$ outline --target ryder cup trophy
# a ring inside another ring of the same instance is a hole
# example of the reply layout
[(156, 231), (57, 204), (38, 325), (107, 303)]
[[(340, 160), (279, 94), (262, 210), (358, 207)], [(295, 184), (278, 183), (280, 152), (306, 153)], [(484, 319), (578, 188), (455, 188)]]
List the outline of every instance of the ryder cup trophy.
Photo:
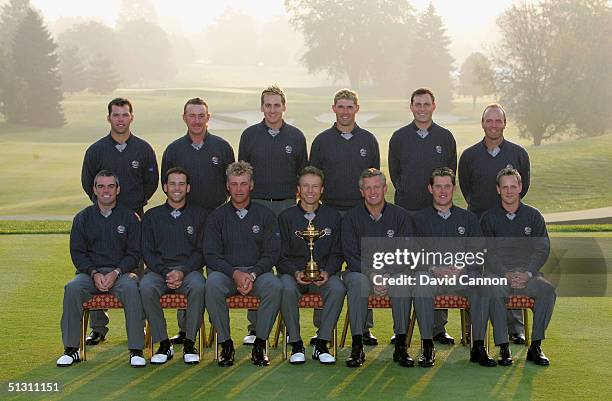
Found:
[(300, 230), (294, 232), (299, 237), (308, 242), (309, 249), (310, 253), (310, 259), (307, 263), (304, 272), (304, 281), (318, 281), (322, 280), (320, 273), (319, 267), (316, 261), (314, 261), (313, 256), (314, 243), (319, 239), (329, 234), (324, 230), (316, 230), (311, 221), (309, 221), (308, 227), (304, 230)]

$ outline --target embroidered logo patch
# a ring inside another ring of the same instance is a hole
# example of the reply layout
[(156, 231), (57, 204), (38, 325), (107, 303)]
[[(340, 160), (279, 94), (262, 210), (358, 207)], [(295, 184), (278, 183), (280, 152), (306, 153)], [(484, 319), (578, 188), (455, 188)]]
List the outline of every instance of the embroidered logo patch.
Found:
[(291, 154), (292, 152), (292, 146), (288, 145), (286, 146), (285, 147), (285, 151), (287, 154)]
[(393, 231), (395, 230), (387, 230), (386, 234), (388, 238), (394, 237), (395, 232)]
[(194, 230), (193, 226), (188, 226), (186, 227), (186, 231), (189, 235), (193, 235), (194, 231)]
[(442, 153), (442, 147), (439, 145), (438, 144), (435, 148), (437, 153), (440, 154)]
[(506, 168), (510, 168), (510, 169), (514, 168), (512, 164), (508, 164), (507, 163)]
[(131, 162), (131, 164), (132, 168), (136, 169), (139, 168), (140, 164), (139, 161), (135, 160)]
[(127, 231), (126, 230), (125, 226), (121, 225), (120, 225), (118, 226), (117, 227), (117, 233), (119, 234), (123, 234)]
[(252, 227), (252, 231), (254, 234), (258, 234), (260, 231), (260, 227), (257, 225), (253, 225)]
[(359, 152), (362, 157), (368, 156), (367, 155), (367, 150), (363, 148), (359, 150)]
[(325, 234), (329, 236), (330, 235), (332, 234), (332, 229), (330, 227), (326, 227), (324, 230)]
[(527, 225), (524, 229), (524, 231), (525, 235), (530, 236), (532, 232), (532, 228), (528, 226)]
[(217, 165), (219, 164), (219, 158), (215, 156), (214, 155), (211, 159), (212, 164)]
[(459, 226), (457, 230), (460, 235), (464, 235), (465, 233), (465, 227), (461, 226)]

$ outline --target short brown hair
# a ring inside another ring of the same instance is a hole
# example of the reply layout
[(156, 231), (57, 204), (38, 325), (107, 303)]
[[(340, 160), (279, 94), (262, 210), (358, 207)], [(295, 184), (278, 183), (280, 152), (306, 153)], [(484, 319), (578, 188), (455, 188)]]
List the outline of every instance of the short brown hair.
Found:
[(351, 100), (356, 104), (354, 105), (359, 105), (359, 103), (358, 94), (354, 91), (347, 88), (343, 88), (336, 92), (335, 96), (334, 97), (334, 105), (336, 104), (338, 100), (343, 99)]
[(431, 89), (422, 87), (424, 88), (419, 88), (414, 91), (411, 95), (410, 102), (412, 104), (414, 100), (414, 97), (418, 95), (423, 95), (427, 94), (431, 96), (432, 102), (435, 103), (435, 97)]
[(359, 188), (362, 189), (363, 187), (363, 180), (366, 178), (378, 177), (382, 177), (383, 183), (383, 185), (386, 185), (386, 178), (385, 174), (381, 171), (375, 168), (369, 168), (365, 170), (360, 174), (360, 175), (358, 183)]
[(183, 113), (184, 114), (186, 113), (186, 109), (188, 105), (203, 105), (208, 113), (209, 109), (207, 102), (202, 99), (198, 97), (195, 98), (192, 98), (187, 101), (184, 106)]
[(306, 166), (299, 171), (298, 176), (298, 183), (303, 176), (308, 175), (314, 175), (320, 177), (323, 182), (324, 182), (324, 175), (323, 171), (318, 168), (314, 166)]
[(431, 175), (429, 179), (429, 184), (432, 185), (434, 184), (435, 177), (444, 177), (446, 176), (451, 177), (451, 180), (454, 187), (456, 184), (456, 178), (455, 174), (453, 170), (447, 167), (442, 167), (433, 170)]
[(501, 170), (498, 173), (496, 177), (496, 185), (499, 186), (501, 177), (506, 176), (515, 176), (517, 179), (519, 184), (522, 184), (522, 179), (520, 174), (518, 170), (511, 167), (506, 167)]
[(109, 102), (107, 107), (108, 111), (108, 115), (110, 116), (112, 111), (112, 106), (115, 106), (122, 107), (126, 105), (130, 108), (129, 109), (130, 114), (133, 114), (133, 107), (131, 103), (128, 99), (124, 98), (115, 98)]
[(231, 176), (236, 176), (249, 175), (252, 181), (253, 177), (253, 168), (251, 164), (242, 160), (237, 162), (232, 163), (227, 167), (226, 172), (227, 180)]
[(115, 183), (117, 187), (120, 187), (119, 180), (116, 174), (108, 170), (101, 170), (95, 175), (93, 185), (95, 187), (97, 183), (98, 178), (101, 177), (114, 177)]
[(271, 85), (263, 90), (261, 94), (261, 105), (265, 104), (264, 103), (264, 97), (267, 95), (278, 95), (281, 97), (281, 101), (284, 106), (286, 103), (286, 96), (284, 92), (279, 86), (275, 85)]
[(483, 111), (481, 119), (481, 122), (484, 122), (484, 117), (486, 112), (490, 109), (498, 109), (502, 112), (504, 120), (504, 123), (506, 123), (506, 114), (505, 110), (500, 103), (492, 103), (488, 105), (487, 105)]
[(166, 172), (164, 179), (164, 183), (167, 183), (168, 179), (171, 174), (180, 174), (185, 175), (186, 179), (186, 184), (189, 184), (189, 175), (187, 171), (182, 167), (179, 166), (171, 168)]

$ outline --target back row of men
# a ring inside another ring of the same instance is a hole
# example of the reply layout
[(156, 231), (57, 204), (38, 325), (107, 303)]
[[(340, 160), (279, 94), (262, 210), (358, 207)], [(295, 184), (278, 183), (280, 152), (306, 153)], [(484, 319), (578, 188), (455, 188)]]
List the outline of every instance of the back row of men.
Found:
[[(254, 167), (253, 200), (268, 206), (277, 213), (295, 203), (295, 173), (307, 164), (306, 143), (303, 134), (296, 128), (284, 122), (285, 95), (278, 87), (269, 87), (262, 93), (261, 100), (264, 121), (245, 130), (240, 141), (239, 158), (250, 162)], [(435, 106), (434, 95), (428, 89), (417, 89), (411, 97), (411, 109), (414, 115), (414, 122), (394, 133), (389, 146), (389, 167), (396, 190), (396, 202), (412, 213), (430, 204), (431, 196), (427, 190), (427, 181), (432, 170), (438, 167), (456, 168), (456, 143), (449, 131), (433, 123), (432, 116)], [(359, 109), (357, 94), (348, 90), (341, 90), (335, 95), (333, 108), (337, 118), (336, 124), (319, 135), (312, 144), (310, 162), (324, 171), (327, 189), (323, 202), (343, 214), (363, 199), (355, 182), (362, 169), (379, 167), (380, 161), (377, 141), (372, 134), (356, 125), (355, 116)], [(155, 156), (150, 146), (130, 133), (129, 127), (133, 117), (132, 105), (125, 99), (114, 99), (108, 106), (111, 133), (89, 148), (84, 161), (82, 178), (84, 190), (93, 197), (93, 176), (103, 168), (116, 172), (123, 184), (119, 202), (142, 215), (144, 205), (156, 190), (158, 178)], [(189, 201), (210, 211), (227, 200), (225, 168), (234, 160), (233, 150), (225, 140), (208, 132), (207, 127), (210, 116), (205, 102), (197, 97), (185, 103), (183, 117), (188, 129), (187, 135), (172, 143), (163, 154), (162, 177), (174, 166), (183, 166), (190, 175)], [(495, 173), (501, 167), (516, 167), (522, 175), (522, 196), (529, 186), (529, 159), (524, 149), (503, 139), (506, 112), (498, 105), (490, 105), (483, 112), (482, 124), (485, 134), (484, 140), (464, 152), (459, 163), (461, 186), (471, 210), (479, 214), (498, 202), (495, 186)], [(98, 322), (92, 321), (93, 332), (88, 339), (94, 343), (105, 337), (107, 322), (102, 314)], [(441, 342), (452, 340), (444, 331), (445, 315), (436, 321), (434, 338)], [(368, 330), (371, 325), (370, 316), (364, 327), (364, 344), (373, 339)], [(520, 341), (522, 328), (518, 325), (514, 337)]]

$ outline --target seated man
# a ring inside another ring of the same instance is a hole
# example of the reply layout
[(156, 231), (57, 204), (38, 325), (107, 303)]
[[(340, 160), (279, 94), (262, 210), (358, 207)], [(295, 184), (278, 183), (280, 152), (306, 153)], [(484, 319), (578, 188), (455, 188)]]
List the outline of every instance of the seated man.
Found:
[(341, 277), (347, 289), (349, 318), (352, 335), (352, 352), (346, 363), (350, 367), (361, 367), (365, 359), (362, 336), (368, 305), (368, 295), (372, 289), (376, 295), (390, 295), (395, 335), (395, 351), (392, 359), (404, 367), (414, 367), (414, 361), (408, 354), (405, 344), (413, 298), (423, 342), (423, 352), (418, 362), (421, 367), (433, 366), (435, 358), (432, 336), (434, 311), (433, 294), (418, 294), (410, 288), (397, 286), (390, 288), (385, 285), (375, 285), (362, 269), (361, 262), (362, 258), (361, 239), (365, 237), (387, 237), (403, 238), (412, 236), (412, 221), (407, 211), (400, 207), (386, 202), (385, 195), (387, 188), (385, 175), (380, 171), (372, 168), (364, 171), (359, 178), (359, 186), (364, 202), (347, 213), (342, 222), (342, 245), (348, 268)]
[[(305, 363), (305, 351), (300, 332), (298, 303), (302, 293), (321, 293), (324, 304), (321, 323), (315, 343), (312, 357), (324, 364), (334, 364), (336, 361), (327, 348), (327, 342), (331, 340), (333, 330), (336, 325), (343, 305), (346, 292), (344, 285), (337, 274), (341, 270), (343, 258), (340, 237), (341, 217), (338, 211), (319, 202), (323, 191), (323, 172), (315, 167), (309, 166), (300, 171), (297, 189), (300, 199), (298, 204), (282, 212), (279, 217), (279, 225), (281, 236), (281, 253), (277, 267), (283, 287), (281, 310), (289, 335), (289, 342), (292, 346), (292, 353), (289, 361), (292, 365)], [(327, 235), (317, 240), (314, 245), (313, 256), (321, 271), (321, 281), (305, 281), (304, 269), (310, 258), (308, 243), (296, 235), (296, 231), (304, 231), (310, 222), (316, 230), (325, 230)]]
[[(475, 214), (454, 205), (453, 202), (456, 180), (454, 172), (450, 168), (442, 167), (434, 170), (430, 177), (428, 189), (432, 196), (433, 206), (420, 210), (413, 216), (414, 220), (415, 233), (423, 249), (434, 252), (461, 254), (482, 252), (484, 247), (484, 241), (478, 219)], [(473, 345), (471, 353), (471, 362), (478, 362), (483, 366), (494, 366), (498, 364), (488, 355), (484, 345), (485, 335), (490, 313), (490, 299), (480, 287), (457, 284), (441, 285), (437, 286), (437, 294), (458, 294), (468, 298), (470, 305), (470, 315), (472, 327)], [(452, 278), (458, 281), (460, 276), (464, 279), (482, 276), (482, 265), (474, 262), (466, 263), (462, 257), (454, 265), (445, 265), (440, 261), (431, 261), (428, 265), (431, 274), (439, 279)], [(500, 358), (500, 364), (505, 365), (506, 359)]]
[(94, 178), (93, 191), (96, 197), (95, 203), (78, 213), (73, 221), (70, 237), (70, 251), (72, 260), (77, 270), (76, 276), (64, 287), (63, 311), (61, 321), (62, 338), (65, 348), (64, 354), (57, 361), (57, 366), (64, 367), (80, 361), (79, 349), (83, 304), (96, 294), (109, 293), (115, 295), (124, 306), (131, 367), (143, 367), (146, 363), (143, 355), (144, 341), (144, 315), (138, 287), (138, 278), (135, 272), (138, 267), (140, 256), (141, 229), (138, 217), (132, 210), (117, 204), (117, 196), (120, 190), (118, 178), (111, 172), (102, 169)]
[[(497, 304), (495, 310), (498, 315), (495, 320), (494, 329), (495, 344), (500, 345), (503, 353), (508, 344), (508, 334), (505, 307), (505, 301), (508, 296), (516, 294), (528, 295), (535, 300), (532, 342), (527, 353), (527, 361), (531, 361), (538, 365), (549, 365), (549, 360), (542, 351), (541, 342), (545, 337), (545, 331), (551, 319), (556, 298), (555, 290), (552, 284), (546, 280), (540, 272), (550, 253), (550, 243), (544, 219), (539, 210), (521, 202), (522, 181), (520, 173), (516, 169), (508, 167), (498, 172), (496, 179), (497, 191), (501, 199), (501, 204), (488, 210), (481, 219), (481, 225), (484, 235), (488, 237), (486, 269), (491, 275), (507, 279), (508, 285), (492, 287), (493, 297)], [(510, 364), (512, 360), (508, 349), (506, 357)]]
[(186, 337), (183, 342), (183, 359), (186, 364), (199, 364), (199, 356), (194, 344), (197, 332), (201, 325), (204, 307), (205, 280), (202, 273), (204, 262), (201, 248), (205, 221), (207, 215), (205, 210), (193, 204), (187, 202), (186, 198), (190, 189), (188, 173), (182, 167), (174, 167), (167, 171), (163, 186), (164, 191), (167, 195), (166, 203), (146, 211), (142, 224), (143, 256), (147, 266), (144, 276), (140, 283), (140, 289), (144, 311), (150, 323), (153, 343), (159, 343), (159, 347), (151, 359), (151, 364), (163, 364), (174, 356), (173, 346), (168, 338), (165, 316), (160, 303), (160, 296), (174, 291), (187, 296), (186, 325)]
[(226, 172), (227, 178), (227, 188), (230, 194), (230, 200), (211, 213), (206, 223), (204, 238), (204, 253), (208, 271), (205, 300), (212, 323), (218, 333), (218, 341), (222, 349), (218, 362), (219, 366), (232, 366), (234, 361), (234, 348), (230, 333), (229, 311), (225, 298), (237, 294), (257, 296), (260, 300), (259, 311), (256, 326), (256, 336), (252, 352), (252, 360), (255, 365), (266, 366), (269, 362), (266, 352), (266, 341), (272, 328), (280, 307), (282, 283), (271, 271), (279, 258), (280, 242), (276, 217), (270, 209), (257, 203), (251, 202), (250, 195), (253, 188), (253, 170), (249, 163), (241, 161), (229, 165)]

